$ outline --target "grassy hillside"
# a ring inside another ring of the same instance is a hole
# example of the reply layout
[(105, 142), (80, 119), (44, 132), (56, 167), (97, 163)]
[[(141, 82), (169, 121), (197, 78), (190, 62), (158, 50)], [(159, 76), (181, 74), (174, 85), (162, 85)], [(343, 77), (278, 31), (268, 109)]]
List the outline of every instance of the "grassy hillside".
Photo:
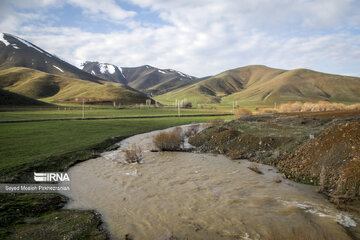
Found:
[(253, 65), (230, 70), (224, 72), (209, 78), (203, 80), (197, 83), (156, 97), (155, 99), (166, 104), (172, 103), (177, 99), (187, 98), (189, 101), (197, 103), (215, 103), (232, 104), (233, 101), (237, 101), (240, 106), (272, 105), (275, 103), (281, 103), (289, 101), (312, 101), (325, 100), (341, 102), (360, 102), (360, 78), (321, 73), (306, 69), (287, 70), (275, 69), (259, 65)]
[(34, 99), (18, 94), (7, 91), (3, 89), (0, 89), (0, 105), (4, 105), (11, 106), (9, 105), (24, 106), (50, 106), (50, 104)]
[(120, 104), (133, 103), (145, 103), (146, 96), (145, 95), (122, 84), (103, 81), (97, 83), (79, 79), (69, 78), (57, 75), (50, 74), (28, 68), (16, 67), (0, 71), (0, 88), (32, 98), (38, 99), (42, 99), (49, 102), (77, 100), (80, 101), (84, 98), (88, 101), (114, 101), (122, 103)]

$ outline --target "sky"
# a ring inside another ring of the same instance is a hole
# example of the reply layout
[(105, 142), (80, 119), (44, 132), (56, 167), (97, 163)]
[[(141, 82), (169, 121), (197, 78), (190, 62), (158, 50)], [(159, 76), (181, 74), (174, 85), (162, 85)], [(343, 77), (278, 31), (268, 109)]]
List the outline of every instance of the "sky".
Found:
[(172, 68), (197, 77), (213, 75), (229, 69), (255, 64), (284, 69), (307, 68), (323, 72), (356, 76), (360, 76), (360, 0), (120, 0), (0, 0), (0, 31), (20, 36), (49, 52), (79, 67), (85, 60), (103, 62), (125, 67), (134, 67), (148, 64), (160, 68)]

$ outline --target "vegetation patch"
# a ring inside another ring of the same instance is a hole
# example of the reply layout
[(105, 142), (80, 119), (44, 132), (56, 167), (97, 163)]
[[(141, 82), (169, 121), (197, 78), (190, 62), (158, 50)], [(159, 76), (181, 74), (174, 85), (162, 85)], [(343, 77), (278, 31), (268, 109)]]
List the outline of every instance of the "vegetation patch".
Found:
[(132, 145), (130, 149), (126, 149), (125, 152), (125, 161), (129, 163), (140, 163), (143, 157), (143, 152), (140, 146), (136, 145)]
[(245, 108), (241, 108), (237, 110), (236, 110), (234, 114), (235, 119), (236, 119), (247, 116), (251, 116), (252, 114), (253, 113), (249, 110)]
[(181, 134), (178, 129), (175, 129), (169, 132), (161, 132), (156, 135), (153, 140), (154, 145), (161, 151), (173, 151), (180, 150), (180, 148), (183, 142), (183, 138), (182, 138)]

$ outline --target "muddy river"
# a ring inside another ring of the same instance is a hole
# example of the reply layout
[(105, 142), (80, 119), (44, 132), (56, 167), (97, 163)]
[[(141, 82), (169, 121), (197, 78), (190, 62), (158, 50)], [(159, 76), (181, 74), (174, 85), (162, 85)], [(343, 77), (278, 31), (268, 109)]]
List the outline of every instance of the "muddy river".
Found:
[[(158, 131), (146, 134), (137, 135), (121, 142), (118, 150), (103, 153), (101, 157), (84, 162), (73, 167), (69, 171), (71, 182), (71, 191), (68, 195), (71, 199), (66, 207), (70, 209), (96, 209), (102, 216), (106, 229), (110, 232), (112, 239), (125, 239), (126, 234), (129, 239), (292, 239), (351, 239), (344, 227), (358, 228), (357, 219), (347, 213), (339, 211), (321, 195), (317, 193), (315, 187), (299, 184), (283, 179), (281, 183), (275, 183), (274, 179), (282, 176), (275, 168), (260, 164), (260, 170), (265, 174), (261, 175), (247, 169), (250, 163), (246, 161), (233, 161), (221, 155), (178, 152), (149, 152), (153, 149), (152, 138)], [(123, 150), (134, 144), (141, 146), (144, 151), (143, 164), (125, 164)]]

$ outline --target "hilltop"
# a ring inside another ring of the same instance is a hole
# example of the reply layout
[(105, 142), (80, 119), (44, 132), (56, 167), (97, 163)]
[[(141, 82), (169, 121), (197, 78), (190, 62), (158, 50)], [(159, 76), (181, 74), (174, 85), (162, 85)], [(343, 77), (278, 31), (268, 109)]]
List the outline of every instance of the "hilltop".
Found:
[(209, 77), (199, 82), (167, 93), (156, 97), (156, 100), (167, 103), (171, 103), (178, 99), (187, 98), (189, 101), (201, 103), (221, 103), (230, 104), (234, 101), (237, 101), (239, 105), (272, 105), (275, 103), (282, 103), (290, 101), (316, 101), (323, 100), (343, 102), (356, 102), (360, 101), (360, 78), (323, 73), (305, 69), (286, 70), (280, 69), (276, 69), (261, 65), (252, 65), (226, 71), (211, 77)]

